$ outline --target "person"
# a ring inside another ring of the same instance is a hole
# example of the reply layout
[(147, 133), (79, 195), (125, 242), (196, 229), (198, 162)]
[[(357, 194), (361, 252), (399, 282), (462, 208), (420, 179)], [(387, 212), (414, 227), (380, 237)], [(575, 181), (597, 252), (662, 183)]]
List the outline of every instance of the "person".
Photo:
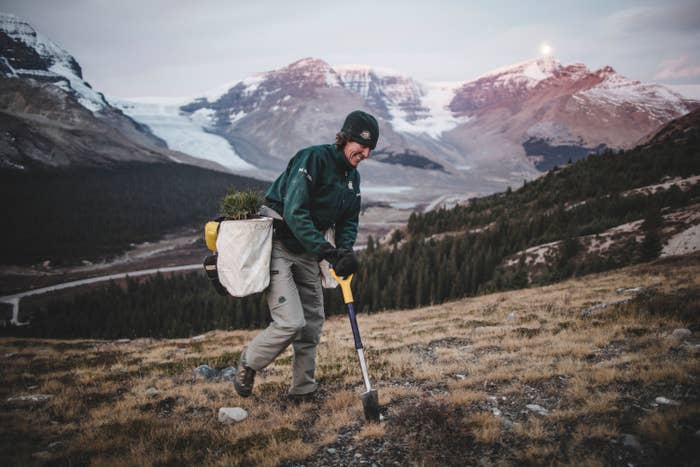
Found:
[[(236, 392), (243, 397), (251, 396), (256, 373), (267, 366), (291, 344), (293, 348), (292, 379), (288, 393), (291, 399), (307, 398), (315, 393), (318, 386), (315, 379), (316, 353), (324, 320), (323, 297), (319, 261), (326, 260), (332, 265), (338, 276), (345, 277), (357, 271), (358, 261), (352, 249), (356, 239), (361, 202), (360, 191), (360, 176), (356, 167), (368, 157), (377, 144), (379, 133), (377, 120), (370, 114), (357, 110), (348, 114), (334, 144), (312, 146), (301, 150), (291, 159), (285, 170), (273, 183), (265, 195), (265, 205), (280, 216), (282, 220), (275, 220), (270, 270), (270, 284), (267, 290), (267, 301), (272, 319), (271, 323), (244, 348), (239, 359), (234, 385)], [(335, 247), (326, 238), (326, 231), (335, 227)]]

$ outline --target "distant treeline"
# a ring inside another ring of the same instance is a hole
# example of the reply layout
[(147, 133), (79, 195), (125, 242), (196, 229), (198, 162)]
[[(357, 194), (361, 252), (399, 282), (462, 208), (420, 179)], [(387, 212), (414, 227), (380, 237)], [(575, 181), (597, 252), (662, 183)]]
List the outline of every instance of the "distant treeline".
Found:
[[(411, 216), (406, 235), (397, 231), (389, 244), (379, 246), (371, 237), (352, 287), (357, 309), (362, 312), (417, 307), (489, 291), (529, 286), (533, 281), (524, 260), (505, 268), (503, 260), (527, 248), (549, 242), (562, 241), (556, 256), (533, 283), (547, 283), (578, 275), (656, 258), (661, 250), (659, 231), (664, 210), (685, 207), (700, 203), (700, 184), (685, 192), (675, 187), (652, 194), (621, 195), (627, 190), (657, 183), (673, 178), (700, 174), (700, 143), (695, 132), (690, 132), (682, 142), (618, 153), (606, 152), (552, 171), (518, 189), (474, 200), (467, 205)], [(264, 325), (267, 319), (267, 308), (261, 296), (238, 299), (217, 296), (202, 274), (169, 277), (157, 277), (141, 283), (130, 282), (126, 290), (115, 285), (78, 296), (69, 301), (53, 302), (33, 310), (32, 326), (20, 330), (23, 334), (59, 337), (83, 337), (186, 336), (217, 328), (246, 328)], [(643, 242), (631, 240), (619, 255), (599, 256), (581, 254), (582, 245), (576, 237), (601, 233), (611, 227), (642, 219)], [(326, 292), (326, 314), (342, 313), (344, 309), (338, 289)]]
[[(82, 338), (132, 338), (144, 336), (170, 338), (196, 335), (212, 329), (251, 329), (265, 326), (270, 320), (265, 294), (261, 293), (243, 298), (235, 298), (217, 294), (203, 271), (166, 276), (159, 274), (140, 280), (128, 278), (125, 284), (110, 282), (107, 286), (76, 294), (69, 298), (50, 300), (42, 304), (22, 305), (21, 311), (22, 319), (30, 318), (31, 325), (22, 327), (0, 328), (0, 335), (11, 335), (21, 337)], [(339, 289), (325, 291), (326, 314), (342, 313), (345, 309)]]
[(180, 227), (203, 225), (205, 221), (218, 215), (219, 203), (228, 188), (264, 190), (268, 184), (260, 181), (182, 164), (163, 164), (129, 163), (107, 168), (80, 168), (49, 170), (36, 170), (28, 172), (0, 170), (0, 197), (3, 207), (3, 227), (0, 231), (0, 264), (31, 264), (46, 260), (58, 263), (74, 262), (78, 260), (105, 257), (123, 252), (130, 244), (159, 239), (164, 233)]

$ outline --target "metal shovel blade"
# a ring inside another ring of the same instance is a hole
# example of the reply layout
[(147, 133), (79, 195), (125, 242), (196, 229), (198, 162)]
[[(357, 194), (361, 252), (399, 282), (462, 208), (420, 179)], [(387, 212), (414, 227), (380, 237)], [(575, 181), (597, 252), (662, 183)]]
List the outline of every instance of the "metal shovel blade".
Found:
[(363, 404), (364, 414), (367, 421), (374, 422), (380, 422), (380, 416), (378, 396), (377, 390), (371, 388), (371, 390), (360, 395)]

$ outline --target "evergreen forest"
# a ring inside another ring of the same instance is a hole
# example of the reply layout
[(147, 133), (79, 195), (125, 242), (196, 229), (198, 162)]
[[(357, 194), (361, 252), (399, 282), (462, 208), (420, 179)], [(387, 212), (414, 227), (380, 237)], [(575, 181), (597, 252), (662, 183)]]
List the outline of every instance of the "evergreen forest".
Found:
[(83, 259), (106, 258), (121, 253), (134, 243), (157, 240), (166, 232), (183, 227), (200, 227), (208, 220), (218, 217), (220, 200), (231, 187), (241, 190), (265, 190), (268, 183), (257, 180), (182, 164), (138, 163), (126, 163), (108, 167), (80, 168), (28, 171), (0, 170), (0, 197), (3, 201), (3, 223), (5, 228), (0, 229), (0, 264), (32, 264), (49, 260), (55, 265), (75, 263)]
[[(405, 231), (395, 231), (389, 242), (380, 244), (371, 238), (361, 256), (361, 266), (352, 284), (357, 309), (361, 312), (412, 308), (492, 291), (549, 283), (571, 277), (656, 259), (661, 251), (663, 215), (681, 208), (697, 209), (700, 204), (700, 183), (683, 190), (675, 186), (648, 192), (630, 190), (700, 174), (700, 127), (696, 124), (677, 135), (652, 144), (621, 152), (607, 151), (551, 170), (545, 175), (518, 188), (470, 201), (452, 208), (412, 215)], [(24, 335), (60, 337), (183, 337), (214, 329), (248, 328), (266, 325), (268, 317), (264, 294), (238, 299), (218, 296), (202, 272), (165, 277), (159, 276), (82, 293), (71, 298), (46, 302), (31, 309), (32, 325), (24, 328), (4, 331)], [(581, 240), (583, 236), (598, 236), (609, 228), (641, 220), (642, 241), (631, 240), (620, 246), (615, 254), (597, 255), (585, 254)], [(550, 242), (560, 242), (556, 256), (534, 275), (518, 252)], [(344, 313), (339, 289), (326, 291), (326, 315)], [(208, 207), (199, 207), (205, 215)]]

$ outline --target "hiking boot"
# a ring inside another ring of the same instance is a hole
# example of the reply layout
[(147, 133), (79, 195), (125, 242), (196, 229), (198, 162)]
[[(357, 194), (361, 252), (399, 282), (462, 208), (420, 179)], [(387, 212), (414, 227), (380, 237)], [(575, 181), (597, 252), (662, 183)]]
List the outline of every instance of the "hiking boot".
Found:
[(233, 380), (234, 387), (239, 396), (244, 397), (249, 397), (252, 392), (256, 371), (245, 365), (242, 353), (238, 363), (236, 374)]

